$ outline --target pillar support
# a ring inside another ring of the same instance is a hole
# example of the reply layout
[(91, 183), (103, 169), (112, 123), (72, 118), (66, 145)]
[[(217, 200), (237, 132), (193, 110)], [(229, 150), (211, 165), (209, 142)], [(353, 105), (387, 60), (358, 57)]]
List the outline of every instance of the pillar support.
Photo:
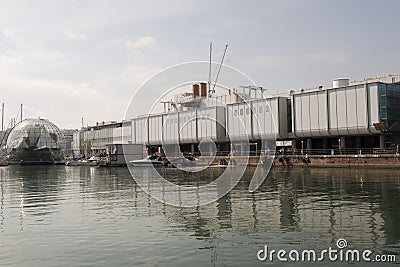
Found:
[(312, 138), (307, 138), (307, 146), (306, 144), (307, 149), (307, 153), (310, 154), (310, 152), (312, 149)]
[(385, 149), (386, 147), (385, 141), (385, 137), (384, 135), (380, 135), (379, 137), (379, 141), (380, 149)]
[(297, 149), (296, 148), (296, 139), (292, 139), (292, 152), (293, 154), (296, 153)]

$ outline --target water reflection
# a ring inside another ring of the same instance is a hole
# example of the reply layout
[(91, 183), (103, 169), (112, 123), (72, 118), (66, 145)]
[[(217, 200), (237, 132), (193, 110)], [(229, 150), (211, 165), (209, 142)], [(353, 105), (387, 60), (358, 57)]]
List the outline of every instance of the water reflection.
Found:
[[(345, 238), (351, 247), (390, 251), (399, 255), (400, 232), (400, 173), (396, 170), (364, 169), (275, 168), (257, 191), (250, 193), (248, 189), (253, 170), (249, 168), (243, 178), (232, 191), (215, 202), (196, 208), (181, 208), (164, 204), (150, 197), (131, 178), (127, 168), (71, 167), (57, 166), (47, 167), (21, 167), (9, 166), (0, 169), (0, 250), (17, 244), (26, 237), (17, 234), (22, 231), (35, 241), (34, 245), (57, 244), (60, 252), (54, 265), (62, 265), (75, 255), (78, 263), (91, 262), (90, 256), (105, 257), (106, 261), (115, 260), (115, 265), (120, 265), (127, 255), (121, 255), (118, 259), (113, 257), (122, 251), (129, 251), (134, 248), (141, 248), (140, 254), (134, 254), (133, 264), (151, 258), (151, 254), (146, 254), (145, 249), (166, 253), (175, 265), (183, 265), (179, 256), (201, 261), (204, 254), (208, 252), (206, 262), (213, 264), (244, 265), (256, 260), (254, 253), (266, 243), (276, 247), (310, 248), (331, 246), (339, 238)], [(178, 184), (203, 184), (210, 181), (222, 171), (215, 168), (213, 170), (200, 172), (189, 177), (176, 169), (162, 170), (169, 180)], [(22, 256), (12, 250), (6, 251), (5, 256), (18, 259)], [(40, 240), (41, 230), (52, 233)], [(71, 247), (64, 244), (76, 244)]]
[(212, 232), (227, 229), (240, 235), (255, 234), (260, 234), (272, 231), (299, 232), (308, 233), (312, 237), (318, 237), (318, 241), (327, 244), (333, 244), (339, 238), (347, 238), (351, 244), (357, 246), (380, 248), (385, 245), (398, 243), (400, 239), (399, 232), (399, 187), (400, 175), (396, 171), (374, 170), (361, 169), (357, 170), (347, 169), (275, 169), (257, 192), (250, 194), (247, 190), (251, 176), (247, 177), (237, 185), (233, 191), (220, 199), (215, 203), (195, 209), (178, 209), (168, 206), (166, 214), (197, 237), (202, 238), (212, 236)]
[(2, 168), (0, 168), (0, 231), (3, 232), (4, 222), (5, 218), (4, 213), (4, 203), (5, 187), (4, 189), (5, 177), (6, 175), (4, 169)]
[(59, 198), (60, 193), (63, 189), (62, 183), (65, 178), (62, 173), (59, 172), (57, 168), (47, 167), (37, 167), (29, 166), (21, 168), (14, 166), (0, 168), (1, 189), (1, 195), (0, 199), (1, 203), (1, 210), (0, 214), (2, 230), (4, 226), (6, 201), (5, 196), (9, 196), (10, 200), (14, 205), (11, 207), (19, 212), (18, 223), (21, 231), (24, 229), (24, 220), (27, 215), (34, 216), (36, 221), (44, 221), (47, 216), (56, 211), (59, 204), (60, 196)]

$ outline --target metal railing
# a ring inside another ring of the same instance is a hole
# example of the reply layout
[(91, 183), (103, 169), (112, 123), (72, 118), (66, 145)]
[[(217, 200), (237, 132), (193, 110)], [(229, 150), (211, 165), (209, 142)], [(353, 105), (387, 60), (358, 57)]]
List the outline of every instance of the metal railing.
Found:
[(277, 151), (278, 156), (279, 155), (334, 155), (356, 155), (379, 154), (399, 154), (400, 151), (395, 147), (393, 148), (387, 148), (383, 149), (379, 148), (344, 148), (338, 149), (340, 148), (324, 149), (298, 149), (294, 151), (285, 151), (283, 154), (281, 151)]
[[(395, 147), (391, 148), (387, 148), (383, 149), (379, 148), (348, 148), (316, 149), (295, 149), (297, 150), (288, 149), (282, 150), (282, 149), (274, 151), (275, 150), (260, 150), (242, 151), (238, 150), (228, 151), (218, 151), (215, 153), (211, 152), (202, 154), (199, 152), (189, 153), (191, 152), (182, 152), (183, 156), (188, 157), (211, 156), (228, 156), (232, 155), (237, 156), (263, 156), (268, 155), (285, 156), (296, 155), (294, 156), (328, 155), (334, 156), (341, 155), (376, 155), (383, 154), (400, 155), (400, 151)], [(175, 153), (178, 155), (179, 153)]]

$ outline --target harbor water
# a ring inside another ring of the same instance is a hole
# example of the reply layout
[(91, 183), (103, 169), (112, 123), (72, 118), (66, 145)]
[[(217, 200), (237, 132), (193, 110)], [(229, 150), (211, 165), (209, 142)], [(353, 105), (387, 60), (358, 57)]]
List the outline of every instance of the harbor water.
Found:
[[(244, 177), (232, 191), (217, 201), (197, 208), (180, 208), (164, 204), (145, 194), (134, 181), (127, 168), (72, 167), (60, 166), (0, 166), (0, 266), (235, 266), (274, 265), (309, 266), (309, 262), (291, 262), (281, 263), (277, 260), (261, 262), (256, 253), (267, 245), (271, 249), (299, 250), (314, 249), (318, 251), (330, 247), (335, 247), (338, 239), (345, 239), (349, 248), (363, 250), (368, 249), (377, 254), (393, 254), (400, 261), (400, 170), (332, 168), (287, 168), (275, 167), (258, 190), (250, 194), (248, 187), (252, 174), (252, 168), (248, 169)], [(163, 170), (168, 179), (177, 183), (207, 183), (224, 169), (211, 168), (196, 175), (186, 175), (179, 170), (170, 168)], [(324, 264), (331, 266), (348, 265), (344, 262), (324, 260)]]

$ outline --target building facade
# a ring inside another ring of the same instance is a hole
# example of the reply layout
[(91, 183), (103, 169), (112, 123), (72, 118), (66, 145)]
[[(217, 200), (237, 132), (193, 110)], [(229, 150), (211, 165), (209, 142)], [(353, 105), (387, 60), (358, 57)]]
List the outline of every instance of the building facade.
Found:
[(250, 89), (241, 93), (233, 90), (224, 96), (210, 97), (199, 95), (194, 86), (193, 92), (177, 97), (175, 101), (177, 108), (167, 112), (134, 118), (125, 121), (101, 123), (85, 128), (73, 134), (73, 148), (75, 156), (90, 155), (102, 153), (108, 144), (144, 144), (152, 152), (167, 148), (193, 153), (197, 153), (199, 144), (206, 139), (211, 139), (217, 146), (218, 151), (222, 154), (229, 154), (234, 146), (240, 147), (240, 143), (249, 142), (252, 153), (259, 154), (268, 147), (261, 140), (277, 140), (277, 145), (290, 144), (286, 149), (293, 153), (305, 151), (310, 154), (372, 153), (389, 149), (398, 149), (400, 128), (400, 76), (387, 76), (350, 82), (347, 78), (334, 80), (331, 89), (322, 87), (292, 91), (288, 93), (262, 98), (252, 94)]

